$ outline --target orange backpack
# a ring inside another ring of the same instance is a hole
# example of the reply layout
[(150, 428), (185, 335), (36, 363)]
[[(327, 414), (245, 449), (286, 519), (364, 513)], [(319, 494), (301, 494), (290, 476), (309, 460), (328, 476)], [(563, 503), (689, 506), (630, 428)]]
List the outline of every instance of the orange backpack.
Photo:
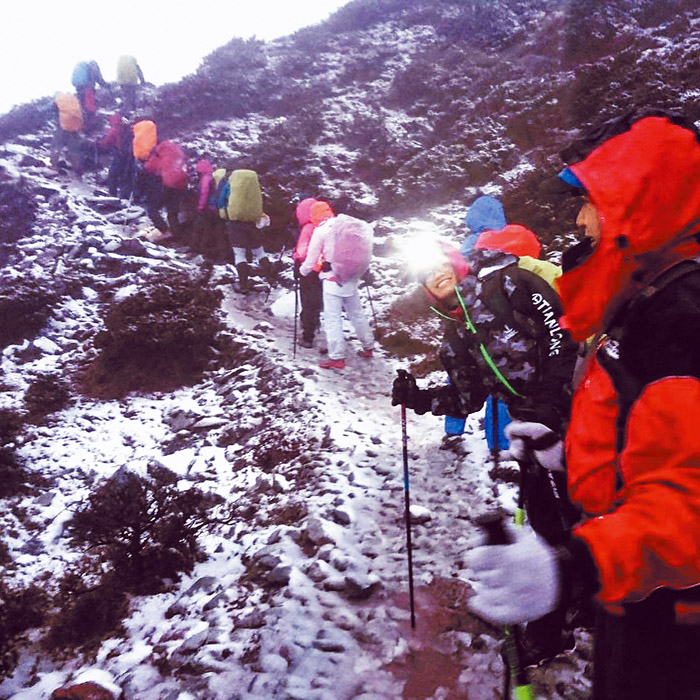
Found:
[(65, 132), (78, 133), (83, 130), (83, 117), (80, 103), (76, 95), (72, 93), (58, 93), (55, 99), (55, 103), (58, 110), (58, 119), (60, 128)]
[(146, 161), (157, 144), (158, 141), (156, 124), (150, 120), (143, 120), (136, 122), (133, 126), (133, 154), (135, 158), (141, 161)]

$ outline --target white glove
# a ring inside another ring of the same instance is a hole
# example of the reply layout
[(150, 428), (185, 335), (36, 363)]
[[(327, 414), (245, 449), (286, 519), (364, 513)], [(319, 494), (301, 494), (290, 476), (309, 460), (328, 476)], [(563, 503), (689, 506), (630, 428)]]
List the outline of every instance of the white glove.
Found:
[[(509, 452), (517, 460), (525, 459), (528, 454), (532, 455), (536, 462), (543, 468), (554, 471), (564, 471), (563, 444), (553, 431), (543, 424), (539, 423), (518, 421), (513, 421), (505, 427), (505, 434), (509, 441)], [(536, 449), (539, 440), (550, 444), (545, 449)], [(556, 440), (552, 445), (549, 439)]]
[(559, 574), (555, 550), (530, 528), (519, 528), (518, 538), (513, 544), (501, 545), (488, 545), (475, 548), (467, 556), (467, 564), (473, 573), (473, 581), (476, 594), (469, 599), (469, 607), (478, 615), (500, 625), (516, 624), (540, 618), (555, 609), (559, 595)]

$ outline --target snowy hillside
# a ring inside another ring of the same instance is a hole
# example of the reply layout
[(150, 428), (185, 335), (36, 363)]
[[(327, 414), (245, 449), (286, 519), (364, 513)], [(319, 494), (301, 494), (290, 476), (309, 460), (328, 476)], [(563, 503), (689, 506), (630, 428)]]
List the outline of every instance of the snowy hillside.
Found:
[[(512, 485), (489, 477), (490, 461), (476, 415), (470, 421), (467, 435), (445, 444), (439, 419), (411, 415), (408, 422), (417, 614), (417, 631), (410, 630), (399, 409), (390, 407), (389, 392), (395, 369), (406, 364), (382, 350), (372, 360), (353, 358), (344, 373), (318, 370), (318, 351), (299, 348), (293, 359), (293, 300), (283, 284), (244, 298), (230, 292), (231, 268), (217, 264), (208, 284), (225, 292), (222, 308), (238, 349), (231, 365), (212, 361), (201, 382), (168, 393), (132, 394), (116, 400), (89, 399), (71, 386), (69, 406), (23, 425), (10, 447), (30, 477), (24, 491), (5, 500), (2, 527), (8, 585), (39, 584), (50, 596), (81, 555), (68, 541), (65, 524), (98, 485), (124, 468), (143, 476), (156, 464), (173, 472), (180, 490), (196, 488), (223, 496), (233, 513), (227, 522), (209, 528), (201, 538), (205, 560), (158, 594), (131, 596), (123, 628), (86, 653), (67, 651), (52, 657), (40, 643), (44, 628), (29, 630), (15, 673), (0, 685), (0, 696), (16, 700), (46, 698), (59, 686), (91, 680), (128, 698), (323, 698), (466, 697), (494, 698), (501, 681), (498, 633), (465, 614), (466, 585), (459, 580), (463, 554), (479, 538), (473, 519), (499, 506), (513, 509)], [(41, 162), (44, 145), (39, 137), (5, 150), (4, 163), (10, 173), (20, 166), (38, 197), (36, 233), (21, 240), (2, 278), (5, 285), (31, 277), (38, 285), (51, 286), (56, 276), (79, 280), (79, 286), (56, 302), (41, 333), (3, 349), (1, 408), (16, 409), (25, 404), (30, 383), (43, 375), (71, 376), (90, 347), (106, 305), (134, 294), (153, 270), (200, 274), (203, 261), (181, 248), (165, 248), (134, 238), (143, 219), (121, 224), (122, 212), (99, 213), (111, 204), (90, 174), (80, 181), (68, 175), (58, 177)], [(583, 692), (587, 686), (585, 634), (579, 652), (537, 674), (546, 698), (562, 678)], [(380, 285), (374, 291), (380, 316), (387, 301)]]
[[(498, 698), (502, 685), (501, 633), (467, 614), (468, 576), (462, 556), (480, 537), (475, 520), (488, 511), (514, 508), (516, 464), (504, 460), (495, 470), (482, 436), (482, 415), (471, 416), (465, 437), (444, 441), (441, 419), (408, 413), (409, 457), (417, 628), (410, 628), (400, 415), (388, 396), (397, 368), (409, 368), (424, 381), (445, 381), (437, 367), (438, 325), (411, 286), (400, 251), (406, 238), (437, 233), (460, 241), (465, 207), (480, 191), (502, 196), (509, 219), (532, 226), (555, 259), (572, 226), (571, 211), (537, 192), (541, 180), (560, 166), (555, 154), (583, 124), (647, 102), (681, 108), (700, 120), (697, 4), (675, 0), (604, 3), (534, 0), (487, 3), (355, 0), (324, 24), (268, 44), (235, 41), (210, 55), (197, 75), (146, 93), (143, 111), (155, 115), (164, 136), (180, 141), (190, 158), (254, 167), (260, 174), (272, 223), (267, 246), (286, 268), (275, 283), (245, 297), (231, 291), (235, 272), (229, 260), (206, 260), (182, 245), (157, 246), (140, 236), (148, 221), (142, 208), (106, 195), (106, 161), (81, 178), (49, 167), (50, 127), (43, 99), (0, 117), (0, 529), (0, 675), (0, 699), (43, 700), (61, 686), (96, 681), (109, 697), (130, 700), (353, 700)], [(288, 245), (295, 193), (349, 199), (350, 210), (376, 223), (374, 285), (362, 295), (379, 337), (374, 359), (358, 358), (351, 332), (348, 367), (342, 373), (318, 369), (319, 349), (294, 348), (294, 294)], [(188, 497), (208, 512), (192, 516), (190, 538), (163, 548), (144, 563), (172, 573), (156, 584), (145, 577), (119, 592), (105, 587), (113, 543), (81, 541), (70, 519), (91, 504), (105, 484), (125, 485), (133, 476), (157, 505)], [(209, 327), (193, 310), (194, 330), (211, 339), (176, 374), (158, 375), (168, 358), (144, 356), (140, 374), (96, 370), (111, 311), (157, 284), (184, 289), (220, 307)], [(577, 630), (577, 648), (531, 674), (541, 698), (587, 698), (591, 682), (588, 633)], [(104, 94), (102, 118), (116, 105)], [(129, 388), (136, 379), (150, 390)]]

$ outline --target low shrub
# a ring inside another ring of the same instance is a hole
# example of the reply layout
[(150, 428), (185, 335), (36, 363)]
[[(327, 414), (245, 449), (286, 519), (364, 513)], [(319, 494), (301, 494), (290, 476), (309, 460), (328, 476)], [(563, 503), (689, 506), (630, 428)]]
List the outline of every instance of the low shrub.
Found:
[(15, 242), (23, 237), (31, 234), (36, 217), (37, 205), (33, 195), (22, 182), (11, 177), (4, 168), (0, 168), (0, 266), (4, 266), (12, 256)]
[(47, 287), (45, 283), (30, 279), (0, 281), (0, 349), (28, 338), (32, 338), (40, 332), (50, 315), (52, 308), (58, 300), (58, 296), (55, 291)]
[(128, 611), (128, 598), (113, 576), (106, 575), (97, 585), (90, 587), (78, 573), (68, 573), (59, 584), (59, 591), (54, 600), (55, 612), (50, 616), (48, 632), (42, 641), (43, 647), (52, 653), (61, 653), (76, 649), (88, 652), (96, 650), (104, 639), (119, 634), (122, 630), (122, 622)]
[(44, 624), (49, 604), (49, 596), (36, 586), (31, 586), (19, 589), (11, 589), (0, 578), (0, 679), (11, 675), (17, 663), (18, 657), (18, 649), (22, 639), (22, 635), (29, 629), (39, 627)]
[(15, 495), (22, 491), (27, 480), (27, 474), (18, 461), (13, 450), (8, 447), (0, 447), (0, 498), (7, 498)]
[(197, 539), (199, 533), (215, 521), (209, 512), (224, 500), (218, 495), (204, 493), (193, 487), (185, 491), (178, 490), (175, 474), (162, 467), (152, 467), (145, 478), (123, 468), (90, 495), (85, 505), (70, 520), (67, 527), (72, 543), (84, 547), (99, 558), (124, 590), (139, 594), (155, 593), (163, 589), (166, 579), (179, 580), (179, 573), (191, 571), (195, 563), (203, 558)]
[(199, 379), (210, 358), (210, 349), (217, 335), (224, 327), (218, 310), (222, 295), (220, 291), (207, 289), (198, 280), (183, 275), (172, 277), (159, 277), (147, 283), (142, 291), (115, 304), (106, 315), (104, 321), (105, 329), (97, 334), (93, 342), (99, 353), (85, 373), (83, 384), (85, 392), (104, 398), (118, 398), (132, 391), (169, 391)]
[(24, 422), (23, 418), (17, 411), (7, 408), (0, 408), (0, 445), (5, 445), (13, 440), (19, 432)]
[(64, 408), (70, 403), (70, 392), (66, 382), (56, 375), (45, 374), (37, 377), (31, 382), (25, 394), (25, 406), (31, 419), (41, 418)]

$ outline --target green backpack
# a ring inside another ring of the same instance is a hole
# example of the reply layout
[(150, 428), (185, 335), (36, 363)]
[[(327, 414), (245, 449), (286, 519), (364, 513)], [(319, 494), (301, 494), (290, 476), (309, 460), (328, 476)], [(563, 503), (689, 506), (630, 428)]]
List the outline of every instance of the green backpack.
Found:
[(250, 170), (239, 169), (234, 171), (229, 178), (230, 192), (228, 202), (228, 218), (233, 221), (258, 222), (263, 215), (262, 197), (257, 172)]

